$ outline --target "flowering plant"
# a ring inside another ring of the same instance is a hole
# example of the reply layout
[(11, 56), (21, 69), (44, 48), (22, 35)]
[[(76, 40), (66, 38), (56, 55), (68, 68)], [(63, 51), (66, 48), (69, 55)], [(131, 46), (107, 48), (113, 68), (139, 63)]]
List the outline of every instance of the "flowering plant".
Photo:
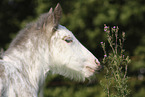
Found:
[(124, 54), (125, 52), (124, 48), (123, 50), (123, 46), (125, 39), (125, 32), (122, 32), (122, 35), (120, 39), (118, 33), (119, 29), (117, 25), (117, 27), (115, 26), (111, 28), (105, 25), (104, 26), (104, 31), (105, 31), (107, 36), (107, 40), (111, 49), (111, 52), (109, 54), (106, 52), (105, 43), (103, 42), (101, 42), (101, 45), (103, 49), (104, 53), (104, 57), (102, 63), (104, 65), (105, 73), (105, 80), (101, 80), (100, 82), (102, 87), (104, 88), (104, 92), (106, 93), (108, 97), (127, 97), (129, 95), (130, 91), (128, 88), (127, 81), (128, 83), (128, 78), (127, 73), (128, 65), (131, 61), (127, 55), (126, 58)]

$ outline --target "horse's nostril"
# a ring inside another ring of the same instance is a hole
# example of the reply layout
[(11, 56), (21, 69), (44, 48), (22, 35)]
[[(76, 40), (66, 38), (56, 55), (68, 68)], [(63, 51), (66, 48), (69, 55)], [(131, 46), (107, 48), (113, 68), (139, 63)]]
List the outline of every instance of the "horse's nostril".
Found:
[(95, 59), (95, 63), (97, 64), (98, 70), (101, 70), (103, 67), (98, 60), (99, 59)]
[(99, 66), (100, 66), (100, 61), (99, 63), (97, 59), (95, 59), (95, 63)]

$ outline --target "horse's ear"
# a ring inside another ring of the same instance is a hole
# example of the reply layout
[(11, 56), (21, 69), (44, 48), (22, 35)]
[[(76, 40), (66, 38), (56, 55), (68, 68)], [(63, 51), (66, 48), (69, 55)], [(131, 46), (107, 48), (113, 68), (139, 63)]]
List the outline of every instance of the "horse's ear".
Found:
[(48, 15), (53, 13), (53, 11), (52, 7), (51, 7), (48, 13)]
[(61, 18), (62, 13), (62, 9), (59, 3), (58, 3), (54, 10), (54, 13), (52, 8), (49, 10), (47, 19), (45, 23), (44, 25), (43, 23), (43, 29), (45, 30), (49, 30), (50, 31), (51, 29), (51, 32), (55, 31), (57, 28), (59, 24), (59, 22)]
[(54, 10), (55, 23), (55, 24), (56, 29), (58, 25), (62, 15), (62, 9), (59, 3), (58, 3)]
[(41, 18), (44, 19), (43, 26), (42, 28), (44, 32), (47, 31), (45, 32), (49, 31), (47, 30), (52, 31), (54, 23), (54, 15), (53, 10), (54, 9), (50, 8), (49, 12), (43, 15), (45, 16)]

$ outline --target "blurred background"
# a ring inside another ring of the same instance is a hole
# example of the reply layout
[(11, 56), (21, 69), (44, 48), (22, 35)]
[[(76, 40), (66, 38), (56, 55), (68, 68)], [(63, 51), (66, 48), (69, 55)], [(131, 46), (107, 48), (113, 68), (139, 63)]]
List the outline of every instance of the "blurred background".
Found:
[[(19, 31), (19, 30), (24, 28), (27, 23), (34, 21), (43, 13), (48, 12), (51, 7), (55, 7), (58, 2), (61, 4), (63, 11), (63, 16), (61, 20), (61, 24), (65, 26), (74, 33), (74, 34), (78, 39), (84, 45), (101, 61), (103, 57), (103, 51), (100, 44), (101, 41), (107, 42), (104, 30), (104, 24), (107, 24), (109, 26), (119, 26), (120, 32), (125, 31), (127, 37), (124, 46), (126, 50), (126, 54), (129, 55), (132, 60), (132, 64), (129, 64), (128, 72), (129, 80), (128, 84), (130, 91), (131, 89), (130, 97), (144, 97), (145, 93), (145, 76), (144, 78), (145, 72), (145, 30), (144, 32), (145, 26), (145, 0), (0, 0), (0, 48), (7, 49), (9, 44), (15, 36)], [(87, 82), (87, 81), (83, 83), (72, 81), (59, 75), (48, 75), (48, 78), (46, 80), (44, 92), (44, 97), (106, 97), (105, 93), (103, 92), (103, 88), (99, 85), (100, 80), (104, 79), (102, 71), (96, 75), (96, 80), (91, 84)]]

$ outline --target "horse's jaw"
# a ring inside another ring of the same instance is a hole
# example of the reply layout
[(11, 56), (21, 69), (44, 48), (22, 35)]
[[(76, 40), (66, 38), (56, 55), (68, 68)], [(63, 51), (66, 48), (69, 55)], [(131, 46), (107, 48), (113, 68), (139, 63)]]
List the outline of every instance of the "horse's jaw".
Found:
[[(91, 67), (87, 65), (81, 64), (83, 65), (77, 64), (71, 64), (72, 66), (69, 66), (70, 64), (63, 64), (65, 65), (56, 64), (58, 65), (54, 64), (56, 65), (52, 64), (54, 65), (49, 66), (50, 70), (51, 73), (52, 71), (52, 74), (58, 74), (71, 79), (72, 80), (79, 81), (80, 82), (84, 82), (86, 78), (87, 79), (88, 79), (93, 76), (94, 76), (94, 75), (96, 71), (96, 67)], [(73, 66), (74, 65), (74, 68)]]
[(80, 71), (72, 69), (73, 68), (68, 67), (65, 65), (62, 66), (58, 65), (54, 65), (50, 66), (50, 72), (52, 72), (52, 74), (58, 74), (71, 79), (72, 80), (78, 81), (82, 82), (85, 81), (85, 77), (86, 78), (84, 74), (84, 73), (81, 72), (81, 69)]

